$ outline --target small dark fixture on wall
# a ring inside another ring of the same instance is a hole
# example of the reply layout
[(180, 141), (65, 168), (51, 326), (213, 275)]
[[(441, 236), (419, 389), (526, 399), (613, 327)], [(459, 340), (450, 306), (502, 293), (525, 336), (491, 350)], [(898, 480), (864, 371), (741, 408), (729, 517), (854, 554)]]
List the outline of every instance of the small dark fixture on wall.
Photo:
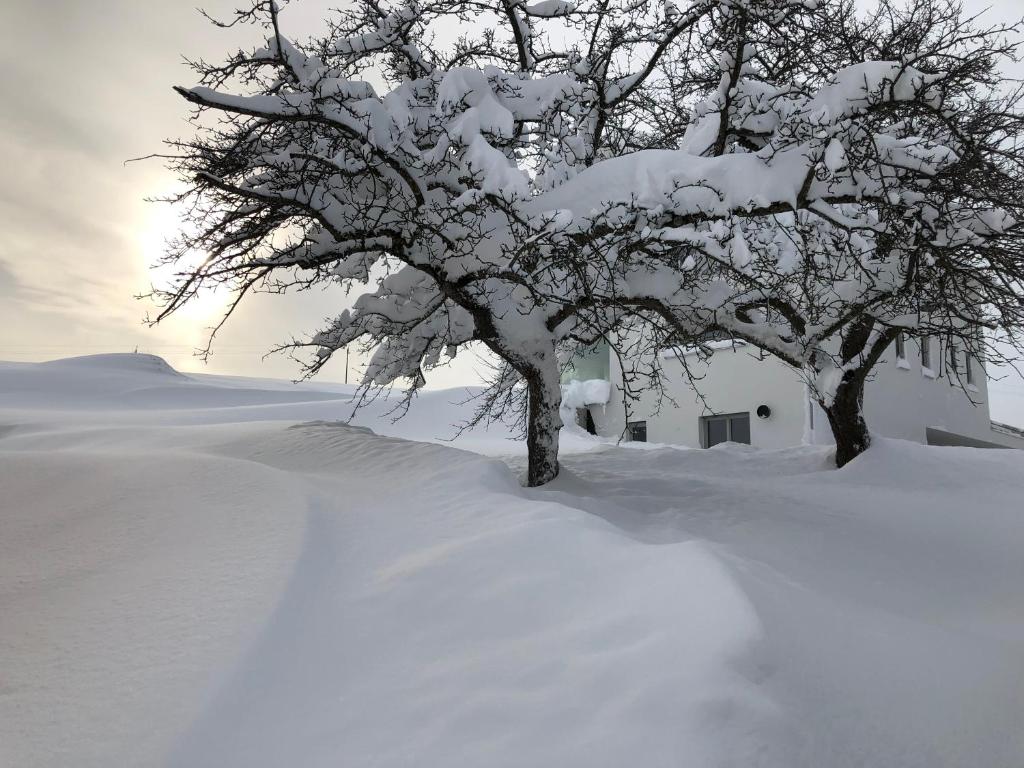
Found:
[(772, 412), (770, 407), (763, 404), (758, 406), (756, 410), (756, 414), (760, 419), (765, 420), (770, 419)]

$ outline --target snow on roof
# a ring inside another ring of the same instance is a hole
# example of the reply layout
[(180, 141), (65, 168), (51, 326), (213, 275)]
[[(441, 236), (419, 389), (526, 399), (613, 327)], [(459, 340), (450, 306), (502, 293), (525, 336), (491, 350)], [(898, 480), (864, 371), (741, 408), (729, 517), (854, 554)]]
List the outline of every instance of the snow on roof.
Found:
[(1021, 439), (1024, 439), (1024, 429), (991, 420), (991, 427), (993, 431), (1013, 437)]

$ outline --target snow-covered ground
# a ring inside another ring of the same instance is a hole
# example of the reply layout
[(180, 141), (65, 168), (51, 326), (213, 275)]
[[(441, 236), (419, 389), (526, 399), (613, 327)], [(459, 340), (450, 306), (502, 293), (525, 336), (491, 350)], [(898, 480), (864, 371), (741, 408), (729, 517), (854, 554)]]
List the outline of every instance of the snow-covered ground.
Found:
[(732, 445), (707, 451), (618, 447), (576, 434), (565, 435), (564, 472), (550, 489), (527, 491), (515, 481), (524, 458), (503, 427), (449, 439), (469, 410), (464, 391), (427, 392), (397, 424), (386, 415), (392, 404), (375, 402), (348, 425), (350, 387), (180, 375), (157, 358), (124, 354), (0, 368), (0, 766), (365, 766), (614, 768), (948, 766), (1020, 767), (1024, 758), (1024, 453), (919, 446), (885, 440), (844, 470), (830, 470), (821, 448), (766, 452)]

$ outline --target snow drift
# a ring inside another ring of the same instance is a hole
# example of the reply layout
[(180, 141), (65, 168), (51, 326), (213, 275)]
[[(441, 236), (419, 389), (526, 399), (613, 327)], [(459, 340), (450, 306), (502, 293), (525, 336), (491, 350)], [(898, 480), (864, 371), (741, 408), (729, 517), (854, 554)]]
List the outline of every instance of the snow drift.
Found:
[(350, 388), (179, 375), (151, 359), (130, 356), (34, 365), (0, 364), (0, 666), (0, 763), (13, 765), (348, 766), (741, 766), (786, 767), (1016, 765), (1024, 752), (1018, 717), (1024, 697), (1024, 518), (1024, 461), (1020, 453), (928, 448), (885, 440), (844, 470), (834, 472), (818, 447), (772, 452), (727, 446), (708, 451), (615, 448), (576, 434), (562, 474), (551, 489), (524, 491), (511, 472), (522, 464), (506, 431), (459, 439), (454, 445), (509, 455), (504, 462), (445, 444), (465, 393), (428, 393), (396, 424), (382, 402), (359, 417), (363, 426), (343, 424)]

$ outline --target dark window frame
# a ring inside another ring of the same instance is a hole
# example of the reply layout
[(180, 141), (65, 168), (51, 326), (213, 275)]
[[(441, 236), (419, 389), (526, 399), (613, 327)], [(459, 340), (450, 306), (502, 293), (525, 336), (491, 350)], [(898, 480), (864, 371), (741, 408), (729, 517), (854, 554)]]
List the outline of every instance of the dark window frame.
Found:
[[(626, 430), (628, 437), (628, 441), (633, 442), (647, 442), (647, 420), (639, 420), (637, 421), (631, 421), (626, 423)], [(636, 435), (642, 430), (642, 438)]]
[(932, 371), (931, 360), (931, 337), (927, 335), (920, 336), (920, 350), (921, 368)]
[[(724, 422), (726, 426), (726, 442), (740, 442), (744, 444), (752, 444), (750, 411), (724, 414), (714, 414), (700, 417), (699, 430), (701, 447), (706, 449), (720, 443), (711, 444), (710, 429), (711, 423)], [(748, 441), (734, 441), (734, 431), (733, 420), (745, 419)]]

